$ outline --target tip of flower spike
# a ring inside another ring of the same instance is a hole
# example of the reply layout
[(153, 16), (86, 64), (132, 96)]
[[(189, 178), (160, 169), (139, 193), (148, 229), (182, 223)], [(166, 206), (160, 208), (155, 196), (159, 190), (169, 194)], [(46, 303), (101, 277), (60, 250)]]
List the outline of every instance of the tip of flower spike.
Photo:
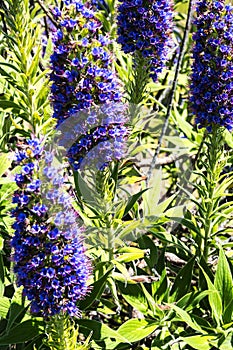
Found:
[(192, 110), (196, 118), (195, 121), (198, 127), (205, 127), (210, 133), (214, 125), (232, 130), (233, 122), (233, 113), (232, 102), (230, 97), (233, 90), (233, 86), (231, 83), (233, 69), (233, 65), (229, 54), (233, 49), (233, 30), (232, 26), (233, 20), (233, 8), (227, 7), (223, 1), (219, 1), (207, 2), (199, 1), (196, 8), (197, 16), (195, 21), (196, 31), (193, 36), (194, 43), (193, 52), (193, 62), (191, 80), (191, 97), (190, 99)]
[[(51, 98), (53, 103), (54, 112), (53, 117), (57, 119), (58, 126), (64, 121), (79, 111), (85, 110), (92, 107), (97, 103), (101, 104), (115, 102), (119, 102), (121, 98), (120, 88), (118, 79), (112, 71), (112, 56), (107, 47), (110, 41), (108, 37), (102, 34), (99, 30), (101, 23), (95, 18), (94, 13), (90, 8), (88, 3), (82, 5), (82, 9), (80, 9), (79, 4), (76, 3), (76, 8), (77, 16), (80, 16), (80, 20), (75, 23), (74, 8), (69, 14), (69, 8), (64, 7), (61, 14), (61, 19), (62, 29), (59, 29), (54, 35), (54, 52), (51, 56), (51, 67), (52, 71), (50, 78), (53, 83), (51, 88), (52, 94)], [(79, 37), (79, 40), (75, 41), (72, 32), (77, 30), (84, 34)], [(86, 28), (86, 31), (81, 31), (82, 28)]]
[(127, 53), (135, 54), (135, 52), (139, 52), (146, 58), (150, 59), (150, 66), (154, 68), (151, 72), (151, 77), (155, 82), (157, 79), (157, 75), (164, 66), (167, 58), (168, 52), (172, 42), (171, 37), (173, 25), (173, 12), (170, 1), (149, 2), (145, 0), (135, 1), (134, 2), (125, 0), (127, 1), (120, 1), (117, 20), (118, 24), (118, 42), (121, 46), (123, 51)]

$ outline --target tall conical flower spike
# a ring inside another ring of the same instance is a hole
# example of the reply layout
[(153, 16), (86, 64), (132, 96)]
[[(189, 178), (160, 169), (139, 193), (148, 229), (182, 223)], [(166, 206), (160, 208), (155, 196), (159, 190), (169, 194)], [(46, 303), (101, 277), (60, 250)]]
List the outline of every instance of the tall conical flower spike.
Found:
[(137, 0), (133, 1), (129, 0), (119, 0), (120, 4), (118, 10), (118, 15), (117, 19), (118, 25), (118, 43), (121, 44), (122, 48), (125, 53), (130, 53), (134, 56), (140, 53), (148, 62), (150, 70), (150, 75), (155, 83), (156, 82), (159, 74), (162, 70), (168, 57), (168, 54), (172, 46), (171, 36), (173, 27), (173, 12), (171, 2), (170, 0), (160, 0), (156, 1), (152, 0)]
[(14, 271), (17, 276), (17, 286), (23, 286), (23, 293), (31, 302), (31, 312), (47, 317), (59, 314), (68, 314), (72, 316), (80, 314), (76, 303), (88, 293), (87, 281), (90, 271), (90, 264), (85, 254), (82, 239), (83, 227), (79, 224), (78, 215), (73, 209), (70, 197), (64, 189), (64, 178), (63, 169), (52, 167), (53, 155), (44, 151), (40, 139), (27, 140), (23, 148), (16, 153), (16, 163), (22, 166), (22, 172), (16, 175), (15, 180), (19, 188), (14, 192), (13, 201), (16, 205), (11, 214), (15, 219), (13, 226), (15, 232), (11, 242), (13, 250)]
[[(57, 7), (52, 11), (57, 20), (60, 28), (54, 32), (53, 38), (54, 46), (54, 52), (51, 56), (51, 67), (52, 71), (50, 78), (52, 82), (51, 91), (51, 98), (54, 111), (53, 117), (57, 119), (57, 125), (60, 130), (67, 129), (66, 122), (68, 126), (72, 117), (76, 117), (76, 121), (72, 120), (73, 129), (82, 128), (83, 120), (80, 119), (80, 111), (84, 111), (87, 119), (83, 133), (77, 138), (73, 138), (74, 144), (68, 151), (69, 162), (76, 171), (80, 168), (83, 159), (94, 147), (96, 152), (103, 153), (102, 151), (108, 143), (108, 139), (112, 143), (117, 142), (122, 151), (119, 150), (119, 155), (113, 154), (105, 161), (98, 165), (98, 169), (102, 169), (112, 160), (120, 159), (122, 157), (124, 145), (128, 132), (125, 126), (126, 120), (125, 107), (121, 102), (122, 96), (121, 87), (113, 68), (113, 57), (108, 48), (110, 42), (109, 38), (101, 34), (101, 25), (90, 2), (82, 3), (82, 1), (65, 1), (61, 12)], [(91, 117), (95, 110), (97, 117)], [(109, 117), (107, 121), (105, 111), (107, 111)], [(99, 124), (94, 120), (99, 119)], [(100, 115), (104, 115), (101, 121)], [(104, 108), (100, 111), (101, 106)]]
[(191, 80), (191, 108), (196, 118), (195, 121), (199, 127), (206, 127), (208, 131), (211, 131), (214, 125), (222, 126), (232, 131), (233, 126), (233, 84), (232, 80), (233, 76), (233, 63), (232, 59), (233, 51), (233, 7), (225, 4), (224, 0), (212, 1), (198, 1), (196, 9), (196, 18), (194, 22), (196, 27), (196, 31), (193, 36), (194, 43), (193, 52), (193, 60)]

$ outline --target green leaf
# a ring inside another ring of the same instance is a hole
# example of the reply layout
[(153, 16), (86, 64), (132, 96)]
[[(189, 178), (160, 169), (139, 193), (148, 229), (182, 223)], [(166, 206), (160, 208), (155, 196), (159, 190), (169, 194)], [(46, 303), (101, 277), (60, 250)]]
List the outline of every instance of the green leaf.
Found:
[(149, 189), (148, 190), (143, 196), (143, 207), (144, 205), (143, 211), (145, 216), (154, 215), (158, 214), (155, 208), (160, 198), (162, 187), (162, 170), (160, 169), (155, 169), (148, 185)]
[(206, 280), (209, 292), (208, 299), (210, 304), (213, 320), (214, 318), (219, 326), (220, 326), (221, 321), (222, 317), (222, 304), (221, 297), (219, 292), (211, 281), (209, 277), (200, 265), (200, 267), (204, 276)]
[(0, 253), (0, 297), (2, 297), (4, 293), (5, 286), (4, 285), (5, 277), (4, 268), (4, 264), (1, 250)]
[(167, 302), (167, 298), (169, 293), (170, 293), (170, 290), (168, 286), (168, 280), (167, 275), (165, 267), (161, 274), (159, 281), (153, 282), (152, 285), (152, 294), (154, 298), (155, 298), (158, 304), (162, 303), (163, 302)]
[(0, 100), (0, 108), (5, 109), (11, 108), (16, 110), (18, 111), (24, 109), (22, 110), (26, 111), (24, 107), (20, 106), (14, 102), (13, 101), (5, 100)]
[(19, 73), (20, 73), (20, 70), (14, 65), (7, 62), (1, 62), (0, 60), (0, 65), (3, 65), (8, 67), (14, 70)]
[(207, 263), (203, 257), (201, 257), (200, 262), (200, 266), (199, 281), (199, 285), (202, 291), (204, 291), (208, 289), (207, 283), (202, 271), (204, 270), (205, 272), (208, 276), (211, 282), (214, 282), (214, 276), (212, 271)]
[(174, 294), (174, 301), (176, 301), (189, 292), (189, 290), (192, 278), (194, 262), (195, 262), (195, 257), (192, 257), (188, 262), (179, 272), (176, 277), (173, 285), (171, 291), (171, 295)]
[(35, 53), (34, 54), (33, 60), (32, 60), (29, 69), (28, 67), (27, 75), (31, 77), (35, 76), (38, 69), (40, 55), (41, 51), (41, 47), (39, 45)]
[(224, 340), (221, 344), (220, 346), (219, 344), (219, 350), (228, 350), (232, 349), (233, 339), (233, 330), (231, 330), (228, 334)]
[(119, 262), (128, 262), (136, 260), (144, 257), (144, 251), (140, 249), (132, 247), (123, 247), (125, 248), (121, 248), (116, 252), (119, 254), (121, 254), (115, 260)]
[(5, 153), (0, 155), (0, 177), (8, 170), (11, 164), (11, 160), (9, 158), (9, 154), (5, 154)]
[(3, 184), (0, 189), (0, 193), (1, 201), (5, 200), (9, 200), (10, 199), (11, 201), (11, 197), (10, 197), (17, 188), (17, 186), (15, 182), (10, 182), (6, 184)]
[(101, 199), (97, 192), (94, 191), (94, 189), (90, 188), (83, 178), (80, 174), (79, 172), (75, 171), (73, 173), (74, 178), (75, 188), (79, 201), (79, 203), (82, 207), (82, 202), (83, 202), (87, 205), (89, 210), (95, 215), (98, 216), (99, 214), (97, 208), (98, 210), (98, 203), (99, 203), (97, 199)]
[(146, 314), (148, 310), (148, 304), (145, 296), (143, 292), (139, 286), (137, 285), (130, 284), (126, 285), (118, 281), (117, 283), (119, 287), (121, 293), (123, 297), (132, 307), (141, 312), (144, 314)]
[(134, 156), (139, 153), (140, 153), (145, 150), (152, 149), (157, 147), (155, 143), (146, 143), (148, 144), (143, 144), (138, 146), (134, 148), (130, 154), (132, 155), (130, 156)]
[(158, 253), (157, 248), (153, 241), (149, 236), (144, 235), (138, 239), (138, 241), (140, 248), (145, 249), (147, 249), (149, 252), (144, 258), (147, 264), (151, 269), (154, 268), (157, 262), (158, 257)]
[[(155, 205), (153, 211), (153, 215), (158, 216), (162, 215), (162, 214), (166, 215), (165, 211), (175, 198), (176, 196), (176, 194), (175, 194), (171, 196), (162, 202), (157, 205)], [(171, 211), (170, 212), (171, 214)]]
[(187, 312), (192, 310), (193, 309), (199, 304), (201, 300), (207, 296), (208, 296), (209, 292), (207, 291), (199, 292), (191, 292), (187, 294), (186, 294), (175, 304), (183, 309), (185, 308)]
[(225, 324), (226, 324), (232, 321), (233, 307), (233, 298), (225, 308), (223, 315), (223, 320)]
[(223, 306), (223, 310), (225, 310), (226, 306), (232, 301), (233, 297), (233, 287), (231, 270), (228, 262), (222, 248), (220, 248), (219, 255), (219, 257), (217, 267), (214, 283), (215, 288), (219, 291), (222, 301)]
[(175, 217), (180, 217), (180, 222), (181, 222), (184, 215), (185, 210), (185, 208), (186, 210), (185, 205), (178, 205), (180, 206), (175, 206), (169, 209), (164, 213), (166, 217), (170, 217), (169, 218), (175, 215)]
[(156, 313), (156, 305), (157, 307), (155, 300), (147, 290), (143, 283), (140, 284), (146, 299), (148, 303), (149, 307), (153, 314), (154, 316)]
[(208, 342), (216, 338), (216, 336), (206, 335), (194, 335), (196, 336), (185, 337), (181, 337), (181, 341), (182, 340), (187, 344), (195, 349), (200, 350), (208, 350), (212, 349), (212, 345)]
[(231, 132), (226, 129), (225, 131), (224, 129), (224, 138), (229, 147), (233, 148), (233, 136)]
[(174, 108), (174, 112), (175, 118), (177, 122), (178, 126), (187, 137), (189, 140), (193, 138), (194, 131), (193, 130), (193, 126), (187, 122), (183, 116), (181, 116), (177, 108)]
[(90, 307), (95, 301), (99, 299), (105, 287), (107, 279), (113, 268), (110, 268), (105, 274), (105, 275), (100, 278), (100, 279), (93, 283), (91, 293), (83, 300), (79, 302), (79, 307), (81, 310), (85, 310), (90, 308)]
[(11, 300), (11, 305), (9, 311), (9, 317), (7, 325), (7, 331), (8, 331), (15, 326), (15, 324), (20, 322), (23, 318), (24, 317), (27, 310), (27, 305), (29, 304), (28, 300), (25, 308), (24, 301), (24, 300), (22, 296), (22, 287), (20, 287), (16, 289), (14, 294)]
[(156, 237), (166, 244), (167, 243), (171, 244), (175, 246), (189, 255), (191, 255), (191, 253), (188, 247), (180, 240), (174, 235), (168, 232), (158, 232), (158, 229), (154, 228), (148, 228), (149, 233), (150, 232)]
[(129, 343), (129, 341), (122, 335), (118, 333), (118, 331), (113, 330), (103, 323), (97, 321), (85, 319), (78, 319), (77, 321), (80, 327), (81, 332), (86, 336), (90, 334), (90, 332), (94, 332), (92, 334), (92, 338), (96, 341), (104, 341), (109, 340), (108, 344), (109, 343), (114, 345), (114, 347), (108, 347), (105, 349), (114, 349), (116, 345), (122, 342), (123, 343)]
[(42, 332), (43, 328), (43, 323), (41, 322), (31, 320), (27, 320), (10, 329), (6, 334), (0, 337), (0, 345), (7, 345), (23, 343), (32, 339), (37, 336)]
[(0, 179), (0, 185), (4, 185), (7, 184), (15, 182), (14, 181), (14, 180), (7, 177), (3, 177), (1, 178)]
[(3, 295), (0, 299), (0, 315), (2, 318), (6, 318), (7, 315), (11, 304), (10, 301), (10, 299), (4, 296)]
[(153, 332), (154, 332), (158, 325), (156, 322), (145, 320), (147, 319), (130, 319), (121, 325), (118, 330), (118, 333), (124, 337), (130, 342), (134, 342), (139, 341), (147, 337)]
[(173, 304), (167, 304), (171, 307), (170, 308), (174, 310), (177, 316), (179, 316), (179, 317), (181, 321), (186, 323), (188, 326), (197, 331), (203, 334), (205, 334), (206, 333), (191, 317), (186, 311), (177, 306)]
[(201, 235), (201, 233), (199, 227), (194, 224), (191, 220), (183, 218), (182, 220), (180, 217), (170, 217), (171, 220), (173, 220), (186, 227), (192, 231), (199, 235)]
[(125, 208), (123, 215), (123, 217), (127, 214), (138, 200), (142, 195), (144, 192), (148, 190), (147, 188), (141, 191), (136, 194), (135, 194), (128, 199), (128, 202)]
[(127, 240), (134, 240), (132, 239), (137, 237), (136, 236), (133, 232), (141, 226), (141, 220), (128, 220), (130, 221), (126, 221), (116, 230), (115, 235), (115, 237), (117, 237), (121, 239), (126, 239), (127, 236)]

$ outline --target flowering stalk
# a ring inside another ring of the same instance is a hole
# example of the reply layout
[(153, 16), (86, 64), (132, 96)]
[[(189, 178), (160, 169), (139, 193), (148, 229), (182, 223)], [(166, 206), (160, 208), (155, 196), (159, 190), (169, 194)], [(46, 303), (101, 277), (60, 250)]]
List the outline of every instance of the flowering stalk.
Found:
[[(51, 87), (51, 97), (53, 104), (54, 112), (53, 117), (57, 119), (57, 125), (59, 126), (73, 116), (77, 116), (76, 124), (81, 126), (80, 111), (85, 111), (87, 118), (86, 129), (78, 139), (74, 139), (73, 145), (68, 154), (70, 163), (75, 171), (79, 169), (82, 161), (89, 152), (103, 142), (110, 140), (118, 142), (117, 148), (120, 154), (120, 149), (122, 149), (128, 132), (124, 126), (126, 120), (124, 113), (125, 108), (120, 104), (122, 96), (120, 86), (117, 78), (113, 70), (112, 56), (108, 49), (110, 42), (109, 38), (101, 34), (101, 24), (97, 18), (96, 13), (92, 8), (89, 2), (83, 4), (82, 1), (65, 1), (61, 12), (58, 8), (54, 8), (53, 13), (59, 25), (59, 29), (53, 34), (54, 52), (51, 56), (52, 71), (50, 78), (53, 83)], [(103, 106), (105, 111), (101, 110), (101, 114), (108, 113), (109, 118), (103, 118), (98, 125), (96, 115), (91, 115), (93, 111), (97, 106)], [(120, 157), (113, 154), (104, 166), (110, 161), (114, 159), (121, 159), (122, 153)], [(116, 111), (118, 104), (121, 107)], [(90, 126), (88, 131), (87, 123)]]
[(87, 281), (90, 271), (89, 262), (85, 254), (81, 238), (83, 229), (77, 222), (77, 213), (73, 210), (70, 198), (64, 189), (64, 177), (63, 170), (53, 166), (53, 154), (44, 151), (39, 139), (28, 140), (16, 153), (16, 164), (22, 165), (22, 172), (14, 177), (19, 189), (14, 192), (13, 203), (17, 204), (11, 214), (15, 219), (13, 226), (15, 230), (14, 236), (11, 241), (11, 245), (14, 250), (13, 258), (14, 264), (14, 271), (17, 276), (17, 286), (23, 286), (23, 293), (31, 302), (30, 310), (32, 314), (43, 316), (45, 320), (54, 320), (60, 317), (68, 323), (68, 317), (81, 315), (76, 303), (88, 293)]
[[(122, 50), (127, 54), (129, 53), (133, 55), (134, 74), (135, 84), (134, 89), (141, 89), (140, 95), (131, 89), (129, 92), (130, 96), (130, 102), (136, 104), (141, 102), (146, 89), (146, 85), (151, 77), (155, 83), (157, 81), (159, 73), (161, 73), (167, 59), (168, 54), (171, 47), (172, 20), (173, 14), (170, 0), (151, 1), (145, 0), (130, 1), (126, 0), (120, 0), (120, 4), (118, 10), (118, 15), (117, 19), (118, 23), (118, 43), (122, 45)], [(142, 81), (137, 80), (137, 77), (141, 75), (140, 72), (143, 66), (144, 76)]]
[(155, 168), (160, 151), (163, 139), (166, 132), (169, 124), (169, 120), (171, 113), (173, 105), (173, 102), (175, 94), (178, 81), (179, 74), (181, 67), (182, 62), (184, 55), (187, 41), (190, 29), (192, 17), (192, 13), (193, 1), (189, 0), (189, 4), (187, 16), (184, 33), (180, 47), (179, 54), (176, 66), (174, 78), (172, 82), (171, 91), (169, 97), (167, 110), (163, 127), (159, 138), (157, 147), (153, 156), (147, 176), (147, 185), (148, 185), (153, 172), (154, 167)]
[(206, 148), (207, 155), (202, 163), (201, 176), (204, 180), (204, 185), (197, 186), (201, 201), (199, 207), (199, 220), (202, 230), (202, 235), (199, 244), (199, 252), (207, 263), (210, 248), (218, 231), (218, 227), (223, 218), (221, 218), (220, 202), (222, 194), (219, 188), (226, 185), (228, 180), (223, 176), (223, 171), (226, 160), (226, 154), (224, 150), (224, 141), (223, 134), (224, 128), (232, 131), (233, 123), (232, 92), (233, 88), (231, 81), (233, 74), (233, 67), (231, 55), (233, 48), (233, 7), (229, 5), (225, 5), (223, 0), (217, 1), (198, 1), (196, 9), (197, 17), (194, 23), (196, 26), (196, 31), (193, 36), (194, 41), (193, 54), (193, 62), (191, 80), (191, 108), (196, 118), (195, 121), (199, 128), (207, 128), (207, 134), (204, 144)]
[(112, 70), (112, 57), (108, 51), (109, 39), (100, 33), (101, 24), (95, 16), (95, 12), (88, 6), (88, 3), (84, 4), (80, 1), (65, 1), (62, 12), (57, 8), (53, 9), (53, 13), (60, 27), (53, 35), (54, 49), (54, 53), (51, 55), (52, 71), (50, 78), (53, 83), (51, 88), (54, 113), (53, 117), (57, 119), (58, 125), (66, 119), (79, 111), (84, 110), (97, 105), (113, 102), (119, 102), (121, 99), (121, 95), (116, 77)]
[(196, 117), (196, 123), (200, 127), (206, 127), (211, 132), (213, 125), (222, 126), (232, 131), (233, 126), (233, 109), (232, 105), (233, 99), (233, 85), (232, 81), (233, 73), (233, 64), (232, 60), (233, 44), (233, 7), (229, 5), (224, 5), (224, 0), (217, 1), (198, 1), (196, 11), (198, 16), (194, 22), (196, 26), (196, 31), (193, 36), (195, 42), (193, 50), (193, 62), (191, 80), (191, 107), (193, 112)]
[(221, 128), (213, 127), (212, 134), (208, 136), (206, 141), (207, 147), (207, 156), (206, 158), (207, 164), (206, 168), (207, 172), (207, 180), (205, 183), (206, 190), (205, 191), (205, 198), (202, 197), (202, 203), (203, 211), (201, 214), (204, 220), (204, 239), (202, 243), (201, 251), (203, 255), (204, 260), (207, 261), (208, 259), (210, 245), (216, 231), (213, 218), (213, 213), (219, 205), (221, 197), (217, 196), (217, 187), (219, 183), (225, 163), (222, 157), (224, 153), (224, 148), (223, 137)]
[[(67, 150), (68, 159), (74, 171), (75, 179), (88, 164), (88, 170), (91, 174), (94, 190), (94, 196), (85, 202), (86, 193), (81, 193), (79, 202), (87, 204), (91, 203), (91, 209), (95, 209), (95, 217), (97, 210), (101, 223), (106, 229), (107, 235), (110, 235), (108, 213), (109, 202), (107, 198), (96, 195), (96, 189), (106, 184), (106, 180), (109, 175), (109, 170), (103, 171), (112, 161), (117, 161), (123, 158), (128, 129), (125, 125), (127, 119), (125, 113), (126, 107), (121, 103), (122, 99), (121, 88), (113, 68), (113, 56), (109, 49), (110, 39), (102, 33), (102, 25), (97, 18), (97, 12), (92, 8), (93, 2), (71, 1), (64, 1), (62, 11), (55, 7), (53, 13), (59, 25), (59, 29), (53, 34), (54, 52), (51, 57), (52, 72), (50, 78), (53, 83), (51, 87), (54, 116), (57, 120), (57, 128), (61, 131), (63, 140), (60, 140)], [(112, 240), (109, 236), (108, 243), (108, 250), (112, 251), (111, 244)], [(84, 189), (76, 183), (77, 194)]]

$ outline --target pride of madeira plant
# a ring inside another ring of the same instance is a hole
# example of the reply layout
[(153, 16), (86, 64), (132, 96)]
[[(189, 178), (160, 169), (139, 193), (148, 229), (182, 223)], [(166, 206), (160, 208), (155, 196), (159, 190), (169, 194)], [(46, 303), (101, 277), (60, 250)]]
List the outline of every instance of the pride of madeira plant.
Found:
[(173, 14), (171, 0), (151, 1), (144, 0), (130, 1), (120, 0), (117, 19), (118, 28), (117, 32), (118, 36), (117, 40), (126, 54), (130, 53), (133, 58), (134, 81), (128, 86), (129, 101), (134, 104), (139, 104), (143, 99), (147, 84), (151, 77), (155, 83), (168, 58), (172, 44), (171, 38), (173, 23)]
[[(57, 168), (52, 167), (53, 155), (45, 152), (41, 141), (37, 139), (28, 140), (16, 154), (16, 164), (22, 164), (22, 172), (16, 175), (15, 180), (18, 186), (13, 197), (13, 201), (16, 205), (12, 212), (15, 221), (13, 225), (15, 232), (10, 245), (14, 248), (14, 271), (17, 276), (17, 286), (23, 286), (23, 295), (31, 302), (30, 310), (33, 314), (42, 316), (48, 321), (47, 332), (53, 349), (77, 349), (71, 333), (75, 333), (72, 322), (69, 320), (69, 316), (79, 316), (80, 312), (77, 306), (77, 301), (84, 297), (88, 292), (87, 281), (89, 275), (90, 265), (84, 251), (81, 236), (83, 229), (77, 224), (77, 215), (73, 209), (68, 195), (62, 189), (64, 181), (63, 172), (59, 173)], [(44, 162), (41, 161), (44, 155)]]
[(230, 1), (218, 0), (118, 0), (1, 0), (0, 5), (0, 176), (0, 349), (5, 350), (100, 350), (129, 349), (148, 350), (228, 350), (233, 348), (233, 306), (232, 259), (233, 201), (232, 149), (233, 145), (233, 7)]
[(199, 245), (200, 253), (207, 262), (209, 251), (210, 247), (216, 245), (216, 237), (221, 233), (220, 226), (228, 217), (221, 214), (221, 210), (225, 211), (228, 207), (230, 203), (222, 203), (222, 194), (230, 185), (232, 181), (230, 174), (224, 172), (229, 152), (225, 150), (225, 145), (224, 128), (232, 132), (233, 127), (233, 109), (232, 105), (233, 91), (233, 85), (232, 81), (233, 73), (233, 64), (231, 55), (233, 51), (233, 7), (225, 4), (224, 0), (219, 1), (198, 1), (196, 9), (197, 17), (194, 22), (197, 31), (193, 34), (194, 45), (193, 50), (193, 62), (191, 80), (191, 105), (192, 111), (195, 116), (195, 122), (199, 128), (207, 128), (204, 137), (204, 155), (202, 151), (201, 152), (203, 159), (199, 159), (199, 165), (201, 170), (200, 174), (204, 181), (202, 185), (197, 186), (200, 196), (201, 201), (199, 206), (199, 219), (201, 227)]

